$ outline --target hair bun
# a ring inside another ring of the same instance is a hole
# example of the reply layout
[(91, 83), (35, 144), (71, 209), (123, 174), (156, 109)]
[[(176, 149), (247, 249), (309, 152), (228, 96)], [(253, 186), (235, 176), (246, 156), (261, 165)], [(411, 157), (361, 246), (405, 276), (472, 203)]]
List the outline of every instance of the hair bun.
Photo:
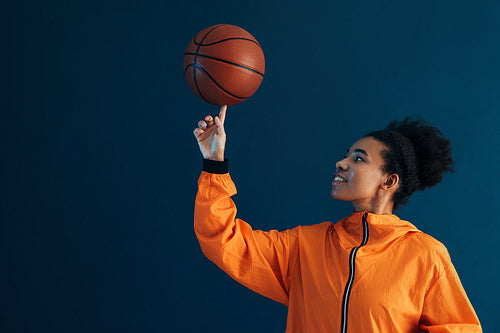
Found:
[(445, 171), (456, 172), (453, 168), (454, 161), (452, 159), (450, 141), (444, 137), (441, 131), (424, 120), (418, 117), (414, 120), (409, 117), (400, 122), (396, 121), (390, 122), (386, 129), (398, 132), (410, 140), (413, 146), (416, 154), (419, 183), (416, 189), (421, 190), (435, 186), (442, 180)]

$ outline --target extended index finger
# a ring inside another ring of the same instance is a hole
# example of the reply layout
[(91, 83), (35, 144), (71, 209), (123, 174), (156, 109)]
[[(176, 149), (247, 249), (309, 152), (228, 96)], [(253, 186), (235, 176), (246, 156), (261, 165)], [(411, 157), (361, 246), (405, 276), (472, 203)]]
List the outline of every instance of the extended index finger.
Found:
[(220, 119), (222, 124), (224, 124), (226, 114), (227, 106), (228, 105), (223, 105), (220, 110), (219, 116), (219, 120)]

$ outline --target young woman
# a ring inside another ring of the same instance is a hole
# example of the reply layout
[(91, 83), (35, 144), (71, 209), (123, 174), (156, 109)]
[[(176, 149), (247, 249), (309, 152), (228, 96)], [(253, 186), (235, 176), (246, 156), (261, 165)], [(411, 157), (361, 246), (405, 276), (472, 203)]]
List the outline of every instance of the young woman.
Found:
[(391, 122), (386, 129), (369, 133), (352, 145), (343, 159), (337, 162), (331, 194), (334, 199), (352, 202), (354, 209), (353, 214), (334, 224), (326, 222), (310, 226), (301, 226), (281, 232), (253, 230), (250, 225), (236, 217), (236, 207), (230, 196), (236, 195), (236, 188), (228, 172), (228, 160), (224, 158), (225, 136), (224, 125), (226, 106), (222, 106), (218, 117), (206, 116), (193, 131), (204, 159), (195, 205), (194, 227), (202, 250), (207, 257), (237, 281), (255, 291), (288, 306), (287, 332), (458, 332), (482, 332), (478, 318), (464, 290), (444, 245), (394, 214), (415, 191), (434, 186), (441, 181), (444, 172), (453, 171), (450, 144), (439, 130), (422, 120)]

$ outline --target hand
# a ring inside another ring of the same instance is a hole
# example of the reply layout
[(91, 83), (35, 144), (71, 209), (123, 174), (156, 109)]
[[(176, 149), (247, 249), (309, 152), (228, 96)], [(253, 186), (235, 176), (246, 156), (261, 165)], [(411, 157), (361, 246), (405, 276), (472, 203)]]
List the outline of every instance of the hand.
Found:
[(224, 124), (227, 106), (228, 105), (223, 105), (220, 110), (219, 116), (214, 119), (208, 114), (205, 119), (198, 122), (198, 128), (194, 129), (193, 132), (198, 142), (199, 147), (202, 154), (205, 159), (224, 161), (224, 155), (226, 136), (224, 128)]

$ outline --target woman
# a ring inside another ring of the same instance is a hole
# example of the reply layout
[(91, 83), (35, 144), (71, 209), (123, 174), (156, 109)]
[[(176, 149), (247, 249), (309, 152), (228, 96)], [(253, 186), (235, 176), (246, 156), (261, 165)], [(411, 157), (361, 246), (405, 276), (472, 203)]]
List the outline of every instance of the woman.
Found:
[(204, 254), (234, 279), (256, 292), (288, 306), (287, 332), (482, 332), (478, 318), (461, 284), (445, 246), (407, 221), (399, 219), (393, 212), (401, 207), (415, 191), (434, 186), (441, 181), (444, 172), (453, 171), (449, 141), (434, 127), (421, 120), (390, 123), (385, 130), (369, 133), (352, 145), (343, 159), (337, 162), (331, 194), (334, 199), (349, 201), (354, 205), (353, 214), (335, 224), (325, 222), (310, 226), (301, 226), (281, 232), (252, 230), (250, 225), (236, 217), (236, 207), (230, 196), (236, 195), (236, 188), (228, 173), (228, 160), (224, 158), (225, 136), (224, 125), (226, 106), (222, 106), (218, 117), (206, 116), (193, 131), (204, 159), (195, 205), (194, 228)]

